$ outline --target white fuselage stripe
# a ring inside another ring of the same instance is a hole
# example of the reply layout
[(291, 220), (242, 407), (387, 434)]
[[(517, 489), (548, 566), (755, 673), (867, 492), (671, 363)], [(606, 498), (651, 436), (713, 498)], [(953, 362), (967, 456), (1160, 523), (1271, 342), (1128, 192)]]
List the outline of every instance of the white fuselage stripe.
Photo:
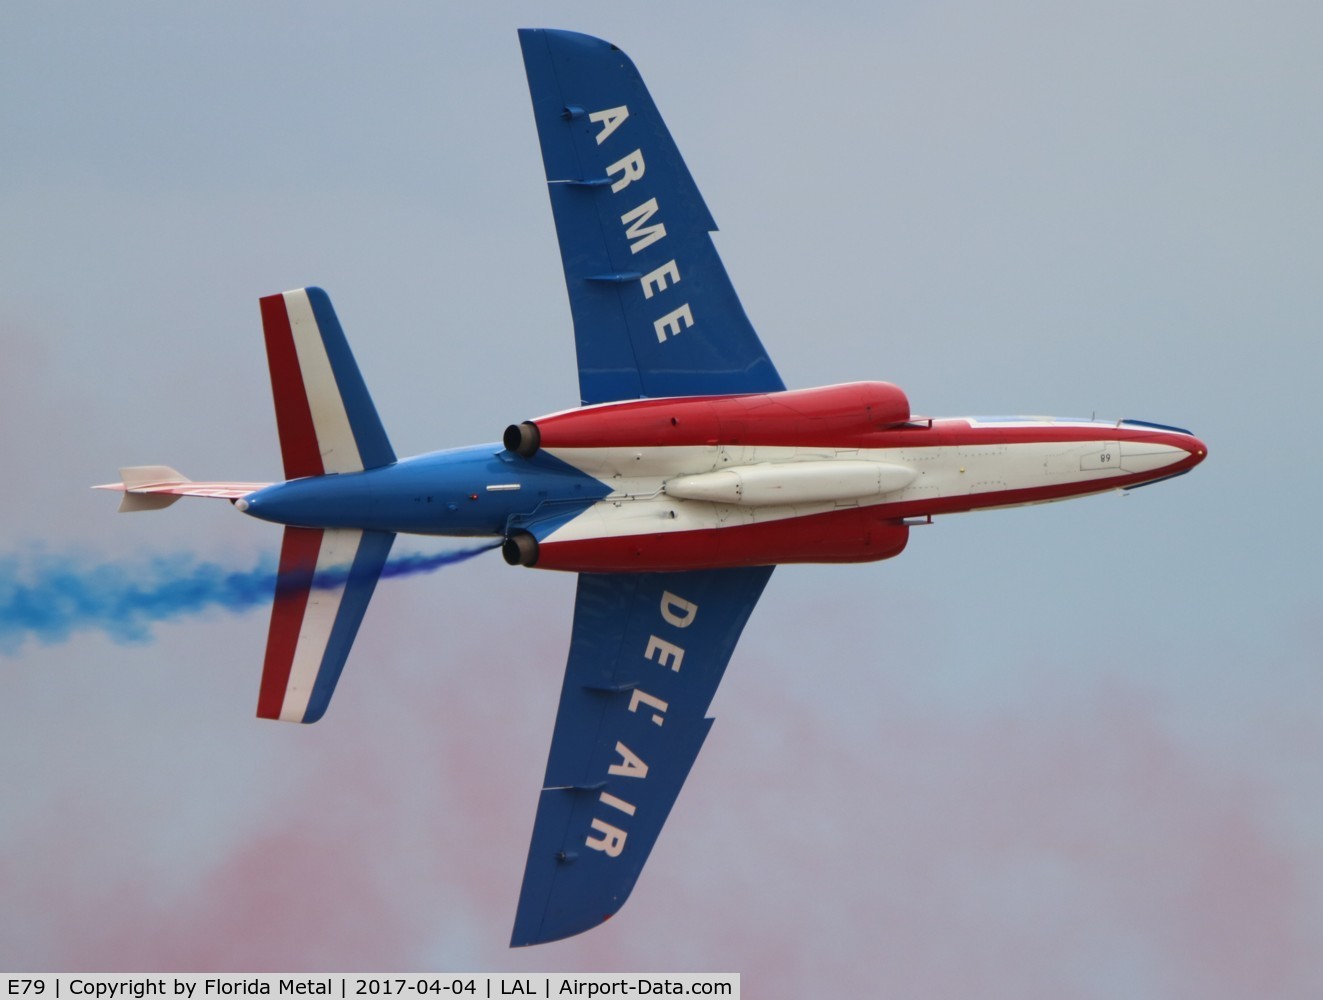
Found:
[[(609, 486), (614, 492), (550, 534), (544, 541), (554, 542), (730, 527), (829, 512), (845, 506), (883, 506), (982, 494), (978, 507), (996, 505), (994, 494), (1067, 485), (1096, 485), (1097, 492), (1108, 489), (1108, 481), (1139, 472), (1150, 472), (1187, 457), (1185, 450), (1169, 445), (1151, 445), (1135, 468), (1126, 468), (1128, 451), (1114, 441), (1088, 440), (1008, 443), (976, 443), (922, 447), (874, 449), (778, 446), (696, 446), (649, 448), (551, 448), (549, 453)], [(665, 483), (672, 478), (766, 463), (872, 462), (914, 470), (914, 478), (903, 488), (875, 496), (782, 505), (751, 506), (682, 499), (665, 494)]]

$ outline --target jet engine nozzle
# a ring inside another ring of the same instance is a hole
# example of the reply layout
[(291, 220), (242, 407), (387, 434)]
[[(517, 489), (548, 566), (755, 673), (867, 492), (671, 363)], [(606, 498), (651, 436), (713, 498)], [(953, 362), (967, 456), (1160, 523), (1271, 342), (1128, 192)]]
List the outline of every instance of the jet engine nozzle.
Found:
[(540, 449), (541, 437), (538, 427), (530, 421), (525, 421), (519, 424), (513, 424), (507, 427), (503, 436), (503, 443), (506, 449), (525, 458), (530, 458)]
[(502, 554), (506, 562), (511, 565), (520, 565), (531, 568), (537, 564), (539, 552), (539, 544), (536, 538), (529, 532), (520, 530), (512, 533), (505, 539), (502, 545)]

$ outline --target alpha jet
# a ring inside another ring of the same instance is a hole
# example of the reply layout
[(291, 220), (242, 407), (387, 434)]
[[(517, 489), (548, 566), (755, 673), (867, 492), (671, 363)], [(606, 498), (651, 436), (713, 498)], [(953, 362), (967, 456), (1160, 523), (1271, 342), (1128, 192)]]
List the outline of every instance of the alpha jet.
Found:
[(1148, 484), (1187, 472), (1206, 457), (1205, 445), (1185, 429), (1135, 420), (919, 418), (897, 386), (875, 381), (789, 391), (745, 315), (710, 238), (715, 225), (637, 70), (622, 52), (604, 41), (563, 31), (523, 30), (520, 37), (573, 317), (581, 406), (507, 427), (502, 441), (399, 459), (389, 442), (326, 293), (309, 287), (261, 299), (261, 309), (286, 481), (275, 484), (191, 482), (167, 466), (122, 469), (122, 510), (154, 509), (186, 496), (223, 497), (249, 516), (285, 526), (258, 706), (259, 717), (312, 724), (325, 712), (394, 539), (399, 532), (491, 540), (512, 564), (579, 574), (568, 663), (515, 920), (513, 946), (552, 941), (589, 929), (618, 911), (630, 893), (712, 724), (706, 712), (742, 630), (777, 564), (879, 561), (902, 553), (912, 525), (952, 513), (1053, 501)]

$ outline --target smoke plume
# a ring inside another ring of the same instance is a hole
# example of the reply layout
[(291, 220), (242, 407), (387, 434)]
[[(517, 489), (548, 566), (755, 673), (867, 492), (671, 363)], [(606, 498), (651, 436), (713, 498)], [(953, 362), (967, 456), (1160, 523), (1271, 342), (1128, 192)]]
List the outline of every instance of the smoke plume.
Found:
[[(149, 641), (152, 625), (212, 610), (240, 612), (271, 603), (277, 578), (275, 556), (264, 557), (254, 569), (238, 570), (186, 554), (160, 555), (134, 562), (90, 562), (82, 557), (38, 552), (26, 555), (0, 557), (0, 654), (14, 655), (28, 639), (50, 644), (66, 641), (76, 631), (101, 631), (120, 643)], [(381, 574), (383, 578), (431, 573), (442, 567), (467, 560), (496, 546), (488, 543), (479, 547), (430, 555), (408, 554), (389, 560)], [(344, 578), (335, 574), (318, 576), (317, 586), (337, 586)]]

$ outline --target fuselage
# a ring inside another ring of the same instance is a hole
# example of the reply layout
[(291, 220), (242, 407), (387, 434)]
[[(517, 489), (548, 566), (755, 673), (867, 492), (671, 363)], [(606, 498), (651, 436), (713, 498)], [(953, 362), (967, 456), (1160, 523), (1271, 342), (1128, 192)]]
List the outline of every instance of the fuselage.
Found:
[(510, 428), (504, 442), (431, 453), (368, 471), (295, 480), (263, 489), (238, 504), (248, 514), (281, 523), (311, 527), (349, 527), (435, 535), (503, 537), (508, 560), (545, 568), (597, 572), (683, 569), (790, 562), (853, 562), (888, 558), (903, 550), (910, 523), (944, 514), (1048, 502), (1151, 483), (1189, 470), (1207, 455), (1203, 442), (1182, 429), (1132, 420), (1108, 421), (1030, 417), (912, 419), (902, 393), (883, 382), (761, 395), (630, 401), (572, 410)]

